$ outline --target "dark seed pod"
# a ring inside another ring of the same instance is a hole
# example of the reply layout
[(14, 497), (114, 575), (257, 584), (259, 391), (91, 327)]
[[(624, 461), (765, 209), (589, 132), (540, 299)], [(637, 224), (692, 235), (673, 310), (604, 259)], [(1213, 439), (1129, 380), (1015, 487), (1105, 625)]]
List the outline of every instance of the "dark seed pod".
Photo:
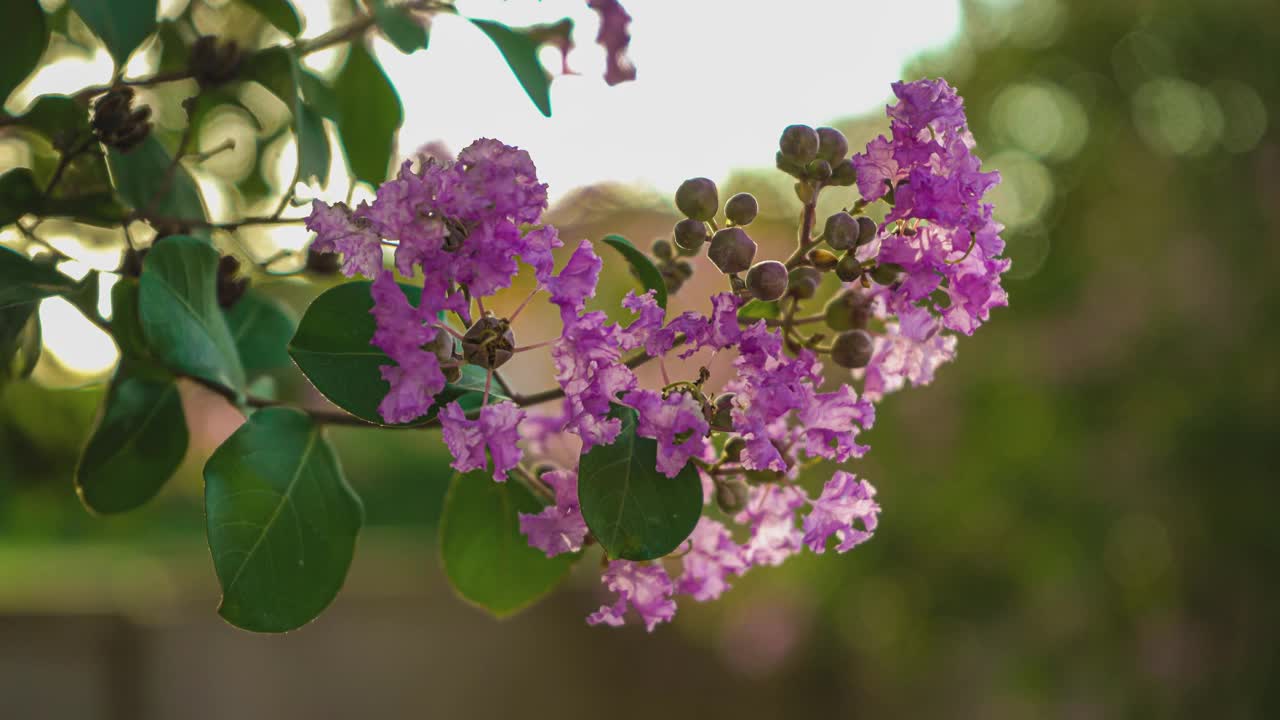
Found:
[(813, 297), (821, 283), (822, 276), (820, 272), (813, 267), (801, 266), (790, 271), (788, 293), (799, 299), (808, 299)]
[(126, 152), (137, 146), (151, 132), (150, 108), (145, 106), (136, 110), (132, 108), (134, 93), (130, 87), (120, 87), (107, 92), (95, 102), (91, 126), (97, 139), (109, 147)]
[(758, 262), (748, 270), (746, 281), (746, 287), (753, 297), (763, 301), (770, 301), (780, 299), (787, 290), (789, 273), (783, 263), (772, 260)]
[(824, 319), (827, 326), (835, 331), (845, 331), (866, 328), (871, 316), (870, 302), (862, 293), (852, 290), (846, 290), (833, 297), (824, 308)]
[(339, 253), (317, 251), (312, 248), (308, 248), (306, 256), (305, 266), (307, 270), (313, 273), (323, 275), (333, 274), (339, 271), (341, 263), (341, 258)]
[(192, 46), (189, 58), (189, 68), (200, 86), (205, 88), (218, 86), (235, 79), (240, 68), (242, 57), (238, 44), (232, 39), (221, 43), (215, 36), (200, 36)]
[(839, 261), (838, 256), (827, 250), (820, 248), (815, 248), (808, 253), (807, 257), (810, 262), (816, 269), (825, 272), (835, 269)]
[(836, 266), (835, 271), (838, 278), (843, 282), (855, 282), (862, 274), (862, 265), (854, 253), (850, 252), (843, 256)]
[(699, 177), (686, 180), (678, 188), (675, 197), (676, 206), (686, 217), (700, 221), (707, 221), (713, 219), (719, 207), (717, 186), (709, 178)]
[(740, 511), (746, 506), (749, 496), (749, 489), (745, 481), (741, 477), (732, 476), (717, 479), (715, 496), (717, 505), (722, 512), (729, 513), (736, 513)]
[(817, 156), (819, 145), (819, 136), (813, 128), (806, 125), (799, 124), (786, 127), (780, 136), (779, 145), (780, 152), (789, 159), (801, 164), (808, 163)]
[(699, 250), (709, 237), (709, 231), (704, 221), (687, 218), (676, 223), (673, 233), (676, 245), (686, 254), (694, 254)]
[(832, 169), (832, 174), (829, 184), (840, 186), (850, 186), (855, 184), (857, 180), (857, 173), (856, 168), (851, 159), (847, 158), (833, 164)]
[(732, 223), (738, 225), (748, 225), (756, 218), (759, 209), (757, 200), (751, 193), (736, 193), (726, 202), (725, 209), (726, 218)]
[(720, 271), (727, 274), (743, 272), (749, 269), (757, 249), (756, 243), (749, 237), (745, 231), (737, 227), (729, 227), (717, 231), (711, 241), (708, 256)]
[(463, 357), (468, 363), (482, 367), (493, 369), (501, 366), (513, 357), (514, 345), (514, 337), (507, 320), (495, 316), (490, 313), (477, 320), (465, 333), (462, 342)]
[(874, 346), (872, 337), (864, 330), (850, 330), (839, 335), (834, 341), (831, 352), (832, 361), (842, 367), (853, 369), (866, 367), (872, 357)]
[(664, 239), (657, 239), (652, 243), (651, 252), (657, 259), (669, 261), (674, 258), (674, 251), (670, 242)]
[(858, 239), (859, 225), (854, 217), (845, 212), (837, 212), (827, 218), (824, 229), (824, 238), (827, 244), (832, 248), (839, 251), (844, 251), (855, 247)]
[(841, 131), (830, 127), (820, 127), (816, 130), (819, 140), (817, 156), (834, 165), (845, 158), (848, 154), (849, 146), (847, 139)]
[(866, 245), (874, 239), (878, 230), (876, 222), (867, 216), (858, 216), (857, 220), (859, 231), (857, 242), (858, 246)]
[(872, 280), (881, 285), (887, 286), (893, 284), (900, 276), (904, 270), (903, 266), (893, 263), (883, 263), (876, 266), (870, 273)]

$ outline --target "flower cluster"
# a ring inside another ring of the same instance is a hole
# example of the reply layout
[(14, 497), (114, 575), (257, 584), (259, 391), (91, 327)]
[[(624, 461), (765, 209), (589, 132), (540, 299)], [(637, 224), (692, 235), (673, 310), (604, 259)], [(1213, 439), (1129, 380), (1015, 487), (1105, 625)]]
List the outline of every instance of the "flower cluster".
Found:
[[(618, 408), (635, 412), (627, 431), (653, 444), (658, 483), (696, 475), (702, 482), (705, 512), (680, 533), (688, 536), (664, 562), (611, 558), (601, 580), (617, 597), (587, 618), (591, 624), (620, 625), (632, 610), (649, 629), (673, 617), (677, 595), (712, 601), (752, 567), (777, 565), (801, 550), (846, 552), (872, 536), (880, 509), (870, 482), (838, 469), (815, 495), (803, 486), (803, 470), (821, 462), (846, 463), (869, 451), (859, 436), (875, 423), (875, 401), (906, 384), (923, 385), (955, 354), (956, 333), (971, 334), (1006, 298), (999, 277), (1008, 268), (991, 206), (981, 200), (999, 175), (980, 170), (959, 97), (943, 80), (894, 84), (898, 102), (888, 108), (893, 138), (879, 137), (851, 158), (843, 135), (830, 128), (787, 127), (779, 144), (778, 167), (798, 178), (797, 191), (805, 205), (797, 251), (788, 261), (755, 260), (756, 245), (745, 229), (756, 216), (756, 199), (739, 193), (725, 204), (726, 228), (714, 224), (719, 205), (715, 184), (704, 178), (689, 180), (676, 192), (676, 205), (687, 218), (653, 248), (669, 291), (675, 292), (692, 271), (688, 261), (709, 245), (708, 258), (730, 281), (703, 312), (689, 311), (668, 318), (653, 287), (625, 296), (625, 323), (589, 307), (604, 263), (589, 240), (579, 241), (557, 273), (552, 251), (562, 245), (554, 228), (537, 224), (546, 205), (546, 190), (524, 150), (480, 139), (449, 163), (408, 164), (359, 208), (317, 203), (308, 222), (318, 249), (344, 254), (344, 273), (371, 276), (377, 334), (371, 340), (392, 362), (381, 369), (390, 388), (379, 409), (389, 424), (417, 420), (435, 411), (458, 471), (489, 469), (499, 482), (513, 475), (549, 501), (540, 512), (520, 514), (519, 526), (531, 546), (550, 556), (581, 551), (592, 540), (575, 467), (531, 471), (523, 457), (557, 435), (572, 438), (584, 454), (614, 444), (625, 429)], [(436, 398), (464, 364), (479, 365), (492, 380), (497, 367), (524, 349), (515, 346), (509, 319), (485, 313), (482, 299), (510, 286), (521, 261), (532, 268), (538, 289), (558, 310), (561, 331), (552, 348), (557, 389), (498, 402), (487, 385), (481, 402), (466, 409), (457, 401), (437, 409)], [(663, 364), (663, 386), (645, 386), (633, 369), (644, 362), (705, 352), (733, 357), (733, 379), (714, 389), (705, 367), (693, 378), (669, 378)], [(831, 217), (817, 238), (812, 232), (817, 195), (826, 187), (855, 185), (863, 199)], [(423, 275), (420, 298), (412, 302), (383, 264), (383, 248), (393, 248), (394, 266), (404, 276)], [(808, 318), (798, 311), (834, 275), (840, 286), (823, 313)], [(617, 3), (592, 2), (606, 17), (601, 29), (625, 37), (625, 21), (607, 19)], [(557, 402), (552, 413), (525, 413), (531, 398)], [(807, 333), (805, 324), (817, 319), (838, 333)], [(878, 224), (866, 211), (881, 202), (887, 207)], [(853, 373), (825, 373), (824, 365), (851, 369)]]

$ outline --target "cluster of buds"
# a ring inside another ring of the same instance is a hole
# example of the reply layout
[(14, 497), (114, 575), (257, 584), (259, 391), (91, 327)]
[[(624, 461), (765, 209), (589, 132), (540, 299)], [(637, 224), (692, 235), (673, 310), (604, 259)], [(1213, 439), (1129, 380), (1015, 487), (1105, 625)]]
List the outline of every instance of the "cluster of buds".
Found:
[(191, 47), (188, 62), (188, 66), (193, 76), (202, 88), (216, 87), (236, 79), (244, 55), (235, 40), (220, 41), (214, 36), (200, 36)]
[(96, 138), (106, 146), (128, 153), (148, 136), (152, 127), (150, 120), (151, 111), (148, 106), (133, 109), (134, 91), (128, 85), (109, 90), (94, 103), (91, 125)]

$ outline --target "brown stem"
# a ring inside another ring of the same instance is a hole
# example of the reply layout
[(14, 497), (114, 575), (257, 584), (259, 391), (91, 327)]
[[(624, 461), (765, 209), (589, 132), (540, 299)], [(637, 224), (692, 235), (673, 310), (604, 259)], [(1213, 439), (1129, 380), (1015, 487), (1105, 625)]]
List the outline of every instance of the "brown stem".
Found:
[(821, 188), (815, 187), (813, 191), (813, 196), (810, 201), (804, 204), (796, 249), (788, 259), (785, 264), (788, 269), (792, 269), (802, 264), (806, 252), (817, 244), (811, 237), (815, 219), (817, 199)]
[(126, 86), (133, 87), (148, 87), (168, 82), (189, 79), (193, 77), (191, 69), (184, 69), (155, 75), (134, 80), (119, 80), (110, 85), (92, 86), (79, 91), (72, 97), (78, 102), (83, 103), (94, 96), (104, 93), (116, 87)]
[(253, 225), (303, 223), (304, 218), (284, 218), (260, 216), (243, 218), (239, 220), (230, 222), (214, 222), (199, 218), (185, 218), (160, 215), (144, 212), (135, 212), (129, 218), (157, 223), (231, 231), (235, 230), (243, 226)]

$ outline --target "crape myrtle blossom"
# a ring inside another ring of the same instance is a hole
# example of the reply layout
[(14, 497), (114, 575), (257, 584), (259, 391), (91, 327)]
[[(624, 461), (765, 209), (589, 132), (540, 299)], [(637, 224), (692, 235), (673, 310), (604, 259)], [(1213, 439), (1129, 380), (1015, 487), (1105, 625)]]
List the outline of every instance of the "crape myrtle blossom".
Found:
[[(702, 483), (704, 511), (680, 546), (664, 558), (642, 562), (609, 557), (601, 580), (614, 597), (589, 616), (588, 623), (619, 626), (634, 616), (650, 631), (674, 617), (677, 597), (712, 602), (751, 568), (778, 565), (799, 552), (848, 551), (872, 537), (881, 510), (870, 482), (839, 468), (817, 489), (804, 470), (825, 463), (848, 463), (869, 452), (863, 433), (875, 424), (877, 402), (907, 385), (929, 385), (940, 366), (955, 359), (957, 334), (971, 334), (1008, 300), (999, 279), (1009, 265), (991, 205), (982, 200), (1000, 176), (981, 170), (959, 95), (941, 79), (895, 84), (889, 137), (878, 137), (845, 163), (847, 184), (856, 183), (864, 201), (845, 213), (858, 216), (869, 202), (887, 205), (884, 223), (848, 216), (858, 241), (827, 243), (854, 263), (854, 272), (842, 274), (841, 296), (851, 301), (817, 314), (797, 310), (808, 299), (793, 283), (804, 272), (821, 273), (812, 256), (799, 251), (784, 265), (786, 286), (771, 295), (736, 272), (710, 297), (668, 315), (653, 289), (627, 292), (619, 308), (601, 308), (595, 300), (604, 262), (589, 239), (563, 249), (555, 227), (540, 224), (547, 194), (527, 153), (493, 140), (479, 140), (449, 162), (408, 163), (359, 208), (316, 203), (308, 222), (320, 249), (342, 253), (344, 273), (372, 277), (374, 344), (391, 360), (380, 370), (389, 388), (378, 409), (387, 422), (417, 421), (433, 409), (457, 471), (490, 470), (495, 480), (523, 482), (545, 501), (541, 511), (518, 513), (518, 528), (531, 546), (550, 558), (608, 541), (587, 526), (574, 456), (614, 444), (624, 429), (620, 407), (635, 411), (634, 435), (657, 445), (653, 482), (689, 482), (692, 467)], [(549, 344), (556, 385), (544, 392), (522, 396), (495, 369), (518, 353)], [(518, 347), (510, 323), (535, 298), (554, 307), (558, 324), (534, 346)], [(487, 370), (483, 401), (436, 404), (438, 395), (467, 362)], [(522, 264), (531, 267), (535, 288), (509, 319), (487, 311), (482, 300), (511, 286)], [(616, 3), (593, 0), (610, 48), (625, 50), (627, 16)], [(677, 193), (677, 204), (702, 242), (714, 231), (700, 224), (716, 213)], [(392, 250), (395, 270), (403, 277), (421, 276), (422, 298), (412, 303), (383, 264), (384, 247)], [(683, 261), (656, 243), (653, 253), (671, 295), (679, 285), (668, 280)], [(731, 357), (732, 375), (713, 382), (707, 357)], [(642, 381), (634, 368), (651, 360), (661, 365), (662, 383)], [(771, 316), (745, 312), (750, 298), (777, 303)], [(803, 163), (791, 172), (815, 194), (828, 181), (806, 177)], [(800, 251), (815, 248), (811, 211), (802, 229)], [(735, 234), (754, 218), (735, 212)], [(804, 137), (780, 148), (804, 152)], [(562, 467), (531, 470), (554, 457)], [(698, 254), (681, 245), (682, 258)], [(829, 327), (809, 332), (818, 320)]]
[(626, 54), (631, 38), (628, 28), (632, 18), (617, 0), (588, 0), (588, 6), (600, 15), (600, 27), (595, 41), (605, 48), (607, 56), (605, 79), (609, 86), (636, 79), (636, 69)]

